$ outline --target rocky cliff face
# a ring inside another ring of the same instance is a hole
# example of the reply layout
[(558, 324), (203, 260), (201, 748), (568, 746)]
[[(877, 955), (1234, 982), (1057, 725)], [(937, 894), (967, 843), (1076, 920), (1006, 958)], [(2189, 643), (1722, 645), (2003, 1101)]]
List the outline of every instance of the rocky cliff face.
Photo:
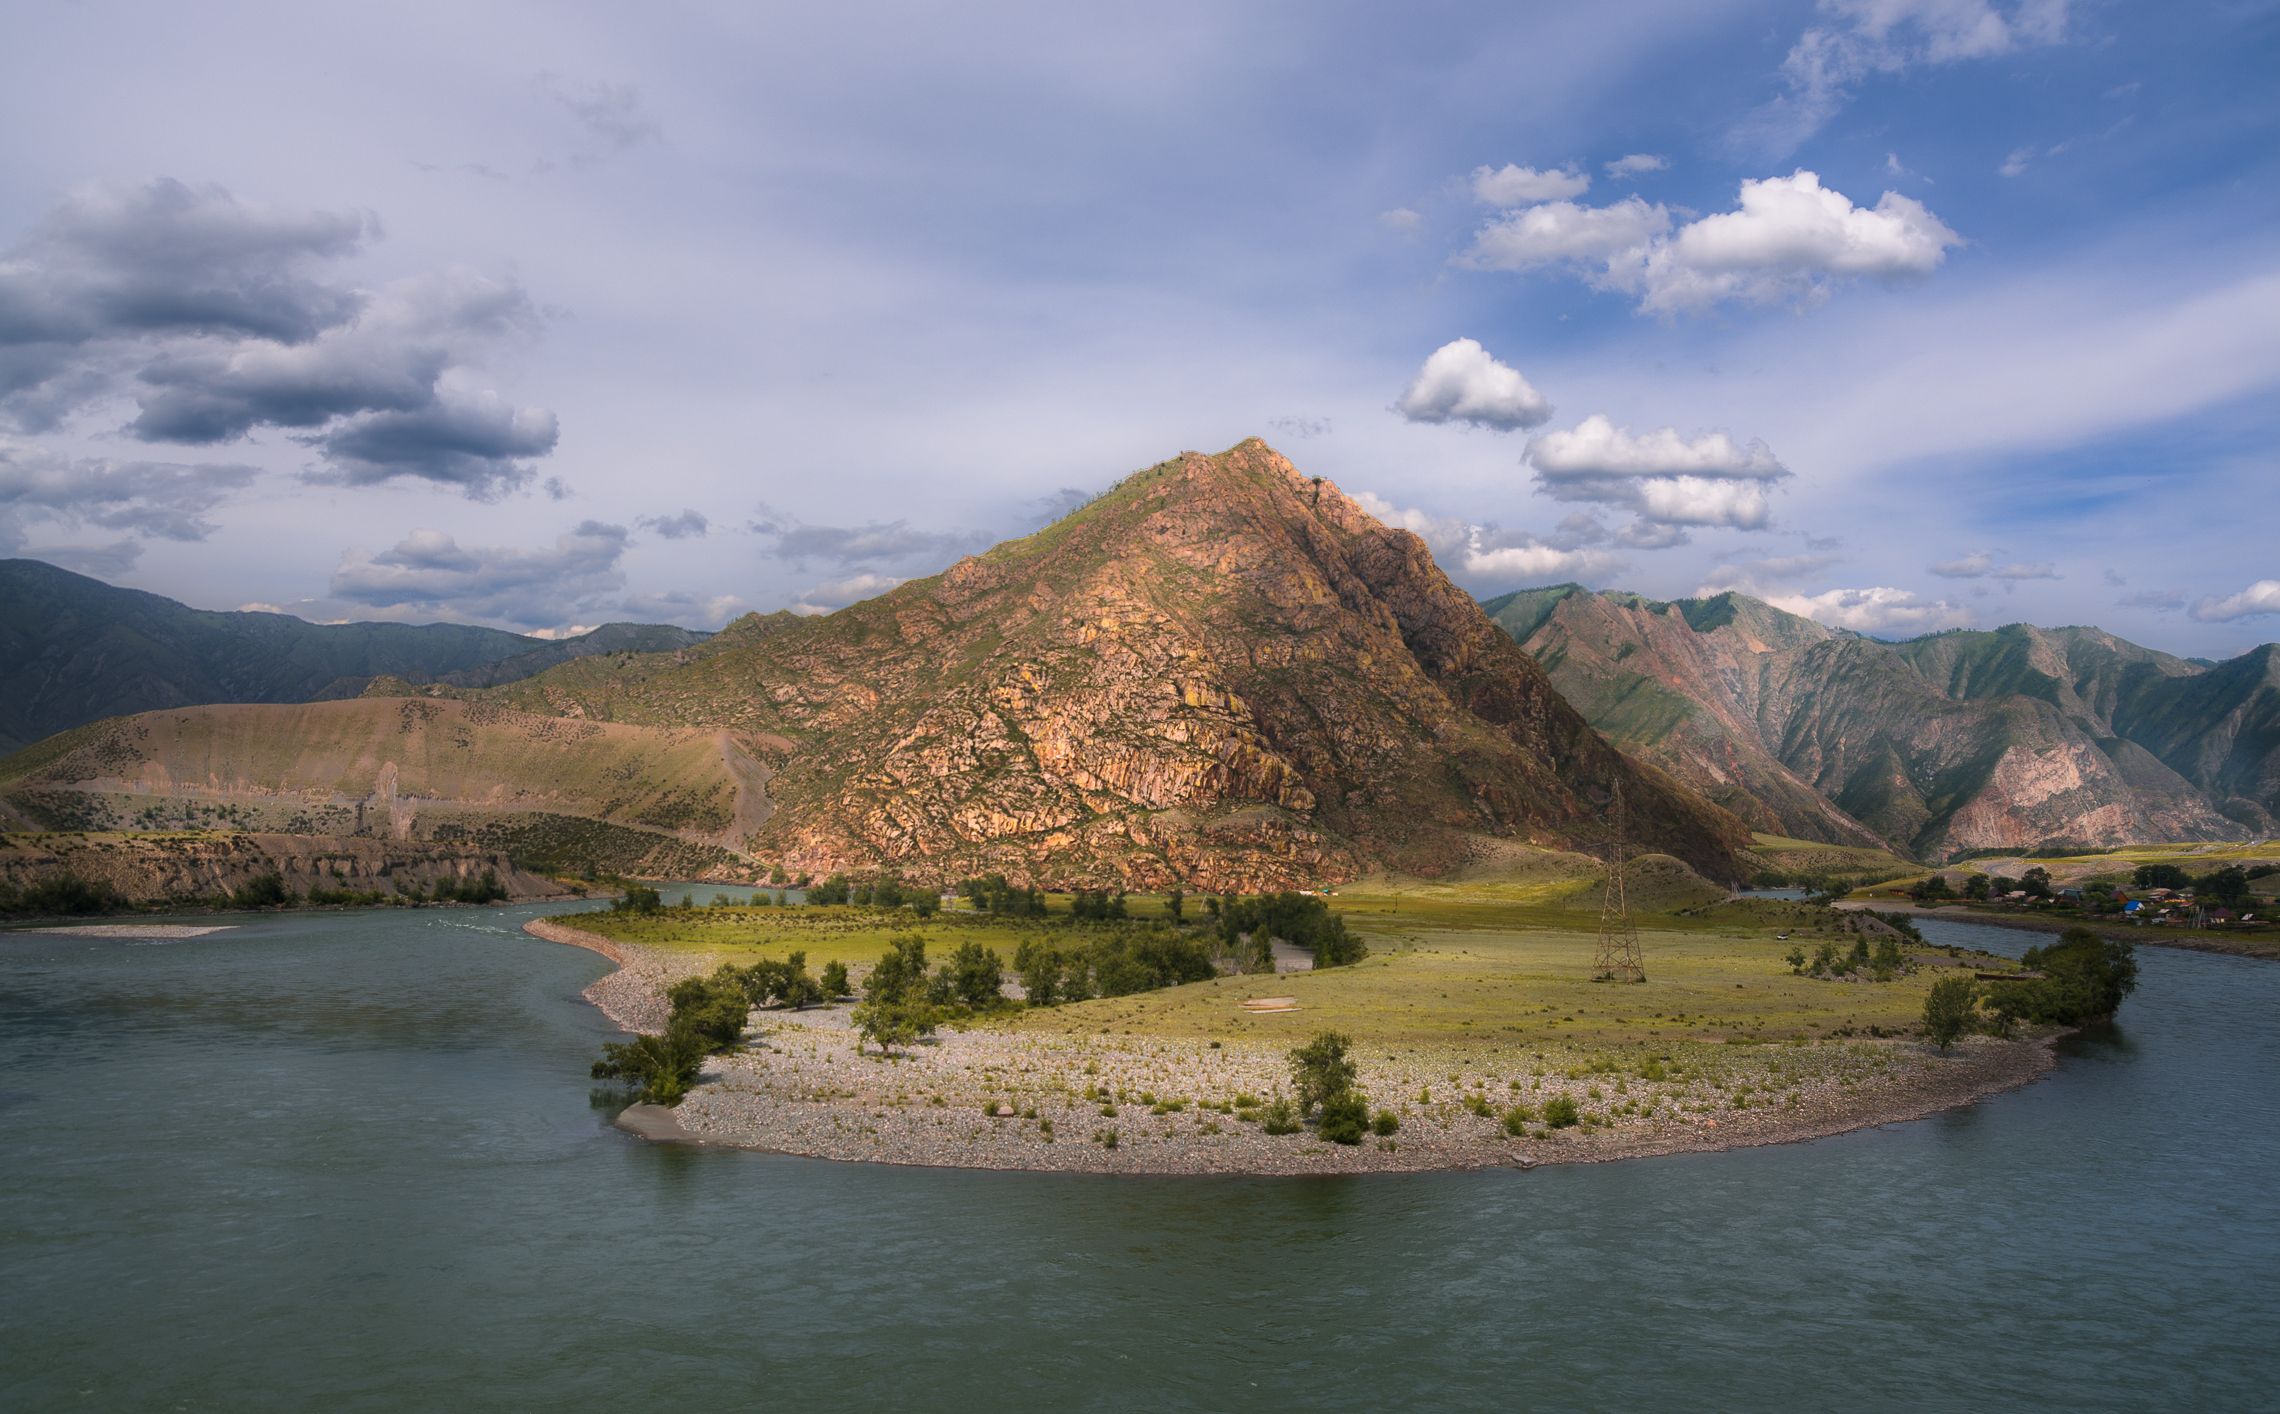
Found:
[(797, 872), (891, 867), (934, 879), (990, 868), (1039, 882), (1245, 889), (1326, 883), (1382, 867), (1429, 873), (1452, 867), (1482, 834), (1568, 845), (1595, 843), (1613, 790), (1627, 792), (1637, 842), (1729, 879), (1747, 833), (1737, 820), (1614, 750), (1558, 695), (1539, 668), (1440, 572), (1417, 537), (1382, 526), (1338, 490), (1253, 440), (1215, 457), (1190, 453), (1139, 473), (1064, 522), (829, 617), (755, 633), (733, 629), (679, 663), (640, 660), (628, 671), (577, 663), (500, 691), (523, 708), (648, 724), (723, 727), (769, 747), (771, 815), (750, 843)]
[(2211, 670), (2087, 629), (1947, 633), (1896, 645), (1837, 632), (1738, 594), (1670, 604), (1567, 587), (1509, 595), (1489, 606), (1601, 729), (1760, 826), (1811, 839), (1851, 843), (1864, 830), (1922, 857), (2060, 841), (2102, 846), (2138, 841), (2230, 838), (2268, 826), (2280, 769), (2280, 696), (2248, 658)]

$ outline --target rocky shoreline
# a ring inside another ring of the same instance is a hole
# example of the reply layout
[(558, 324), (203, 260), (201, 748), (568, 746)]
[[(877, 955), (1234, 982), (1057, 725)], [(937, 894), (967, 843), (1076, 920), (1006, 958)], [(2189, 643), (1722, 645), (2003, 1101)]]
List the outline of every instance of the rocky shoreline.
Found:
[[(1884, 1040), (1743, 1048), (1763, 1073), (1780, 1077), (1738, 1108), (1723, 1077), (1650, 1085), (1634, 1076), (1489, 1073), (1462, 1051), (1359, 1052), (1361, 1087), (1402, 1122), (1396, 1135), (1350, 1147), (1321, 1142), (1308, 1133), (1272, 1137), (1231, 1103), (1239, 1095), (1270, 1098), (1288, 1087), (1284, 1048), (1235, 1042), (1042, 1036), (984, 1027), (946, 1031), (891, 1061), (859, 1048), (844, 1005), (796, 1012), (762, 1011), (744, 1051), (708, 1060), (699, 1086), (673, 1111), (636, 1105), (619, 1125), (646, 1138), (750, 1148), (820, 1158), (926, 1166), (1097, 1173), (1275, 1175), (1395, 1172), (1588, 1162), (1795, 1142), (1919, 1118), (2032, 1082), (2055, 1066), (2050, 1037), (2012, 1042), (1973, 1037), (1942, 1057), (1916, 1041)], [(667, 1017), (663, 991), (675, 979), (711, 969), (714, 959), (609, 941), (551, 919), (524, 924), (533, 936), (598, 952), (619, 965), (584, 995), (622, 1028), (656, 1030)], [(1536, 1109), (1560, 1093), (1608, 1123), (1509, 1137), (1499, 1117), (1514, 1102)], [(1652, 1096), (1652, 1114), (1614, 1112)]]

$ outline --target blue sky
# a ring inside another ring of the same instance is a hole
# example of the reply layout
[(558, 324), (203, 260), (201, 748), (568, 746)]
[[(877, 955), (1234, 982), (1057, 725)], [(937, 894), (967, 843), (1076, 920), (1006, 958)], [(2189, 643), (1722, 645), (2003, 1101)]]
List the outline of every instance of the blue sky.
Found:
[(311, 617), (463, 618), (546, 631), (632, 616), (712, 626), (741, 608), (833, 607), (1014, 533), (1135, 466), (1257, 434), (1429, 538), (1445, 568), (1479, 593), (1569, 578), (1668, 597), (1733, 585), (1845, 625), (1893, 635), (1953, 624), (2094, 623), (2173, 651), (2224, 656), (2280, 629), (2280, 242), (2280, 8), (1959, 0), (1695, 3), (1594, 6), (1161, 5), (1104, 15), (1065, 6), (394, 7), (47, 5), (12, 13), (0, 73), (0, 546), (206, 605), (274, 604)]

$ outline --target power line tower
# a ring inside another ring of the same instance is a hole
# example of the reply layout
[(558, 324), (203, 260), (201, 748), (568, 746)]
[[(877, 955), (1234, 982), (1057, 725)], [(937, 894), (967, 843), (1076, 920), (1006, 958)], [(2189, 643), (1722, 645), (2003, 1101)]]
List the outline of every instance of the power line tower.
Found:
[(1625, 805), (1621, 784), (1616, 783), (1612, 805), (1613, 839), (1596, 949), (1593, 981), (1642, 982), (1646, 981), (1637, 932), (1628, 906), (1626, 885), (1627, 849)]

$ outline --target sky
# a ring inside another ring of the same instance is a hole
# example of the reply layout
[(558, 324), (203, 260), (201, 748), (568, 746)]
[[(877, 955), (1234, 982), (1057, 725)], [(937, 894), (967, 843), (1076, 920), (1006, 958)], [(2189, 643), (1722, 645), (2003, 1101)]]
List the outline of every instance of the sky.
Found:
[(1618, 6), (1429, 4), (184, 6), (23, 0), (0, 29), (0, 555), (25, 555), (209, 608), (270, 607), (314, 619), (464, 620), (553, 635), (624, 618), (712, 628), (749, 609), (825, 612), (1037, 527), (1137, 467), (1258, 436), (1429, 541), (1444, 569), (1476, 594), (1571, 580), (1666, 598), (1737, 588), (1836, 625), (1887, 636), (2014, 622), (2093, 624), (2172, 652), (2223, 658), (2280, 631), (2280, 4), (2017, 0), (1643, 0)]

